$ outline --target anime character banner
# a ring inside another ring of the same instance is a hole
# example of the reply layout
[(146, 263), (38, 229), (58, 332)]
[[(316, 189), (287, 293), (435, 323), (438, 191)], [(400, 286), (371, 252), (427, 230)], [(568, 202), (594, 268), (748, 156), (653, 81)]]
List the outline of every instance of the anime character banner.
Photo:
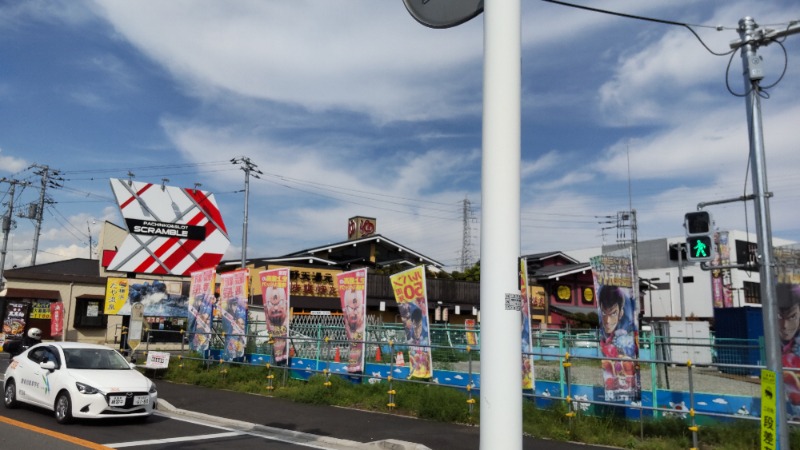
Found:
[[(774, 249), (776, 264), (777, 285), (776, 289), (778, 309), (777, 328), (781, 344), (782, 364), (783, 368), (800, 369), (800, 248), (788, 246)], [(800, 419), (800, 372), (792, 370), (785, 370), (782, 375), (785, 388), (787, 404), (787, 413), (790, 419)]]
[[(714, 269), (711, 273), (712, 292), (713, 304), (715, 308), (728, 308), (733, 307), (731, 277), (731, 270), (727, 268), (722, 269)], [(716, 250), (712, 266), (722, 266), (731, 265), (730, 258), (729, 232), (718, 232), (714, 234), (714, 241)]]
[(409, 345), (410, 377), (419, 378), (432, 378), (432, 358), (430, 344), (427, 292), (424, 265), (389, 276), (405, 331), (406, 339)]
[(602, 366), (606, 401), (631, 401), (640, 399), (641, 390), (638, 361), (638, 330), (636, 322), (638, 305), (636, 299), (635, 282), (630, 251), (626, 250), (623, 254), (608, 254), (591, 258), (590, 262), (593, 272), (594, 286), (598, 296), (597, 307), (600, 320), (600, 348), (603, 356), (611, 359), (602, 359)]
[(337, 274), (337, 283), (344, 319), (344, 325), (349, 347), (346, 369), (348, 373), (363, 373), (365, 360), (366, 302), (366, 288), (367, 272), (365, 268)]
[(289, 347), (288, 343), (289, 331), (290, 278), (290, 268), (277, 268), (259, 272), (259, 276), (266, 320), (266, 326), (273, 348), (273, 360), (276, 365), (286, 365), (289, 361)]
[(188, 303), (187, 301), (188, 321), (187, 327), (190, 350), (202, 353), (208, 352), (212, 329), (212, 323), (214, 315), (214, 308), (216, 300), (214, 294), (216, 272), (214, 268), (191, 272), (191, 278)]
[(189, 292), (189, 283), (168, 280), (120, 278), (108, 277), (105, 298), (104, 315), (115, 315), (130, 316), (132, 306), (137, 303), (141, 303), (144, 308), (144, 315), (152, 317), (186, 317)]
[(230, 272), (220, 274), (220, 297), (218, 310), (220, 314), (222, 327), (225, 334), (225, 346), (222, 353), (223, 360), (229, 361), (240, 360), (244, 355), (246, 344), (246, 331), (248, 307), (248, 287), (249, 269), (241, 269)]
[(530, 353), (532, 352), (531, 327), (531, 316), (530, 307), (531, 303), (529, 298), (528, 285), (527, 260), (524, 258), (520, 258), (519, 274), (521, 301), (522, 327), (521, 339), (522, 349), (522, 385), (523, 389), (534, 389), (534, 378), (533, 357)]

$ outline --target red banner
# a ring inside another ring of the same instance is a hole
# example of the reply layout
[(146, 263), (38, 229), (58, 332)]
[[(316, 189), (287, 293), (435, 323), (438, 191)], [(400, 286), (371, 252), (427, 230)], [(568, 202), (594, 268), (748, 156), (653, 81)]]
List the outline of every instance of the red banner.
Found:
[(51, 328), (50, 333), (52, 337), (61, 336), (63, 332), (63, 319), (64, 307), (63, 302), (54, 302), (50, 304), (51, 324)]

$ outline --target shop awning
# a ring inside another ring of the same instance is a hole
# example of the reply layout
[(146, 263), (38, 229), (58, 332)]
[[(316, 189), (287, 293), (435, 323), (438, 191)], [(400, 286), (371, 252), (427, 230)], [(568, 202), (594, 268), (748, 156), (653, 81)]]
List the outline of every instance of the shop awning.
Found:
[(60, 300), (60, 295), (59, 291), (49, 290), (30, 289), (8, 288), (5, 298), (14, 298), (21, 299), (23, 298), (36, 299)]

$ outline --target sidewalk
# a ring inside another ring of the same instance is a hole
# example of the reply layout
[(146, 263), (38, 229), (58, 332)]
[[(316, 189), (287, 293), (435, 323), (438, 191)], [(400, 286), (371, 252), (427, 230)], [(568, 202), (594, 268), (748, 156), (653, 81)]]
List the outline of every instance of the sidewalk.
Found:
[[(437, 422), (382, 413), (369, 412), (339, 407), (302, 404), (278, 398), (171, 383), (157, 380), (159, 399), (165, 400), (164, 405), (159, 405), (159, 410), (167, 409), (174, 413), (190, 415), (195, 413), (285, 430), (292, 433), (305, 433), (329, 439), (333, 448), (340, 448), (341, 440), (352, 441), (352, 448), (385, 448), (395, 450), (444, 450), (451, 449), (480, 450), (480, 435), (478, 427)], [(523, 448), (532, 450), (546, 448), (550, 450), (578, 450), (609, 449), (604, 447), (523, 437)]]

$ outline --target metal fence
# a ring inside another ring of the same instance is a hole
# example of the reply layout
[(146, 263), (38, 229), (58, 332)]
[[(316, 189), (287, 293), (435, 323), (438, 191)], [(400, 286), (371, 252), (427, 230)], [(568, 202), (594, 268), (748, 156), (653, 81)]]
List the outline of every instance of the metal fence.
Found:
[[(533, 349), (535, 389), (521, 393), (524, 397), (540, 403), (565, 402), (569, 407), (569, 414), (595, 414), (618, 408), (628, 418), (679, 416), (686, 419), (696, 442), (698, 420), (759, 420), (761, 389), (759, 374), (763, 366), (763, 343), (759, 340), (741, 340), (670, 338), (645, 332), (639, 336), (639, 357), (635, 362), (639, 369), (642, 397), (639, 401), (621, 403), (605, 401), (602, 397), (604, 386), (601, 360), (627, 361), (631, 359), (603, 357), (599, 348), (602, 344), (595, 330), (549, 330), (534, 332)], [(474, 392), (480, 389), (480, 330), (450, 325), (432, 325), (430, 329), (434, 379), (426, 381), (406, 379), (396, 376), (400, 355), (407, 351), (405, 331), (401, 324), (385, 324), (370, 316), (365, 335), (367, 369), (364, 374), (345, 374), (349, 377), (365, 378), (372, 382), (431, 382), (441, 385), (464, 389), (469, 393), (468, 406), (472, 412)], [(290, 325), (289, 344), (293, 361), (304, 361), (306, 365), (281, 368), (289, 377), (306, 379), (311, 374), (321, 374), (328, 378), (336, 373), (336, 365), (349, 346), (340, 316), (295, 316)], [(246, 355), (243, 361), (228, 364), (268, 364), (274, 342), (268, 337), (264, 322), (253, 322), (248, 325)], [(156, 343), (150, 330), (138, 352), (166, 347), (178, 352), (182, 358), (199, 359), (213, 363), (224, 363), (211, 357), (189, 354), (185, 333), (180, 332), (179, 344)], [(213, 334), (211, 347), (215, 350), (223, 349), (225, 336), (218, 325)]]

